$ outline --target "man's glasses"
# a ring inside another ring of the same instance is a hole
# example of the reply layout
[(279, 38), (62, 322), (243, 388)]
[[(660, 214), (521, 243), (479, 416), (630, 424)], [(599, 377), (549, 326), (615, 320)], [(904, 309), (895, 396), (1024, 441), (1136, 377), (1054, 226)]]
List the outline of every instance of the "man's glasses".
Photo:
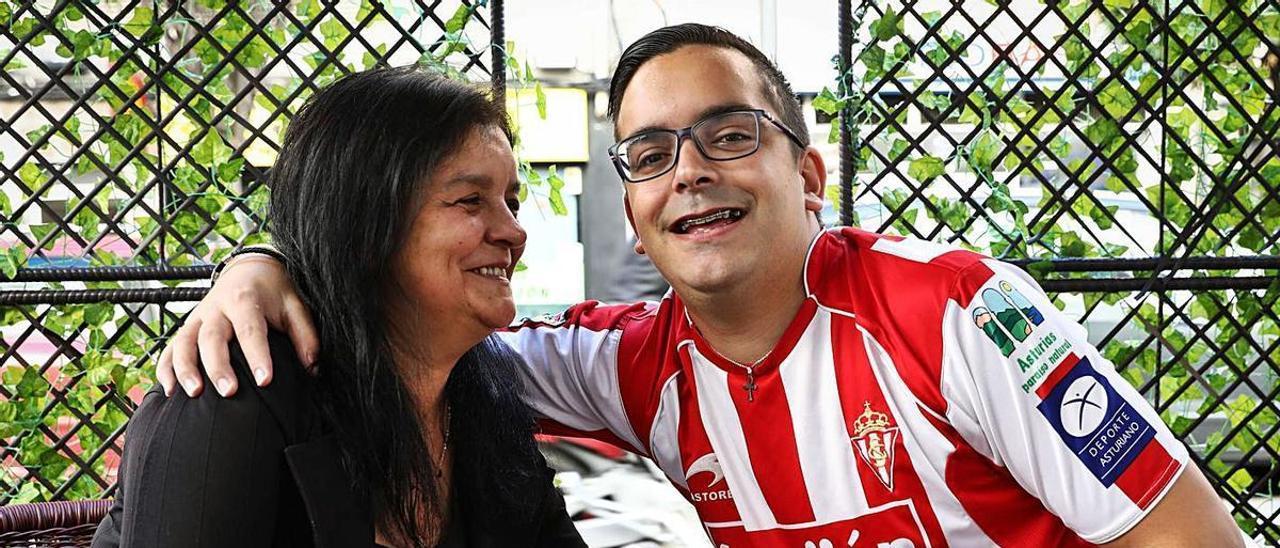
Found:
[(627, 138), (609, 148), (609, 154), (621, 177), (627, 182), (636, 183), (656, 178), (670, 171), (678, 163), (682, 140), (686, 137), (691, 138), (699, 152), (708, 160), (727, 161), (742, 158), (759, 151), (761, 119), (767, 120), (784, 133), (795, 143), (803, 148), (804, 144), (791, 130), (760, 108), (726, 112), (706, 117), (689, 127), (677, 130), (661, 129), (650, 130)]

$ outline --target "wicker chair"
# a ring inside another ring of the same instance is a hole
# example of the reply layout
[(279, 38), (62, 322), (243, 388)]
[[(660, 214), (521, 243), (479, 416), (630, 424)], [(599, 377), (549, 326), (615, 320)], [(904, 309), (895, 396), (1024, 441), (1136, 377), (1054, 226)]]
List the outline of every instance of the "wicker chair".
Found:
[(0, 548), (19, 547), (85, 547), (89, 546), (97, 526), (110, 508), (111, 500), (85, 500), (81, 501), (65, 501), (15, 505), (0, 507)]

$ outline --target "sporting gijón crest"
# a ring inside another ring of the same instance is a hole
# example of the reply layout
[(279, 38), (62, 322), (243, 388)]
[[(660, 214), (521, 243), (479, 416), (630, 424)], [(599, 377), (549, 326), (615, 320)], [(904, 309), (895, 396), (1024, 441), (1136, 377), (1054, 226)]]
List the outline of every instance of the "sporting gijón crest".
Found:
[(886, 489), (893, 491), (894, 451), (899, 430), (893, 423), (889, 415), (872, 410), (870, 402), (864, 402), (864, 411), (854, 422), (851, 428), (853, 435), (850, 440), (863, 462), (869, 466)]

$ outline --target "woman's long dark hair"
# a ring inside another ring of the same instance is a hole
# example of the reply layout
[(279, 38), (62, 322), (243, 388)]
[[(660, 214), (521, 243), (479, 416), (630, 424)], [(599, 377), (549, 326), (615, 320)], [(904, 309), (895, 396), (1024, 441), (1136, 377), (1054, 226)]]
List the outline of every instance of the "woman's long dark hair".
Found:
[[(318, 327), (321, 343), (316, 395), (324, 416), (340, 437), (344, 463), (359, 492), (371, 499), (375, 522), (421, 547), (423, 532), (434, 538), (438, 521), (424, 516), (448, 516), (435, 481), (436, 467), (423, 434), (417, 407), (392, 358), (387, 308), (396, 288), (392, 257), (401, 246), (434, 169), (476, 130), (496, 126), (511, 136), (503, 109), (476, 88), (413, 67), (367, 71), (342, 78), (313, 96), (290, 122), (278, 161), (271, 172), (271, 233), (275, 244), (289, 259), (289, 270)], [(509, 513), (512, 520), (524, 516), (522, 484), (540, 473), (530, 413), (519, 397), (518, 357), (492, 336), (468, 351), (452, 371), (444, 393), (451, 406), (450, 443), (455, 450), (453, 485), (461, 503), (473, 498), (484, 499), (487, 512)]]

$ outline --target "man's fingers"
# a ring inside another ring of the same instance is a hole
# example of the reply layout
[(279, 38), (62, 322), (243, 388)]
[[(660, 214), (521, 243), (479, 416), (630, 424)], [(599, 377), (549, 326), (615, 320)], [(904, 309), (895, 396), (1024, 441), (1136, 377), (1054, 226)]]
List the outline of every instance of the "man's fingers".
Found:
[(267, 324), (258, 307), (240, 307), (229, 311), (229, 319), (239, 345), (246, 359), (256, 383), (260, 386), (266, 386), (271, 381), (272, 362), (267, 335)]
[(170, 346), (167, 345), (162, 351), (157, 361), (155, 373), (156, 381), (160, 383), (166, 396), (172, 396), (176, 380), (173, 372)]
[(315, 364), (319, 351), (319, 340), (309, 313), (306, 307), (297, 298), (285, 300), (283, 320), (284, 326), (293, 344), (297, 354), (310, 371)]
[(199, 353), (207, 374), (213, 383), (216, 390), (222, 397), (230, 397), (236, 392), (238, 384), (229, 363), (228, 344), (231, 332), (231, 327), (225, 319), (218, 319), (204, 322), (199, 335)]
[(170, 338), (167, 350), (171, 351), (173, 374), (186, 393), (193, 398), (200, 394), (202, 387), (202, 383), (196, 355), (197, 351), (197, 339), (201, 324), (201, 319), (188, 317), (188, 321)]

